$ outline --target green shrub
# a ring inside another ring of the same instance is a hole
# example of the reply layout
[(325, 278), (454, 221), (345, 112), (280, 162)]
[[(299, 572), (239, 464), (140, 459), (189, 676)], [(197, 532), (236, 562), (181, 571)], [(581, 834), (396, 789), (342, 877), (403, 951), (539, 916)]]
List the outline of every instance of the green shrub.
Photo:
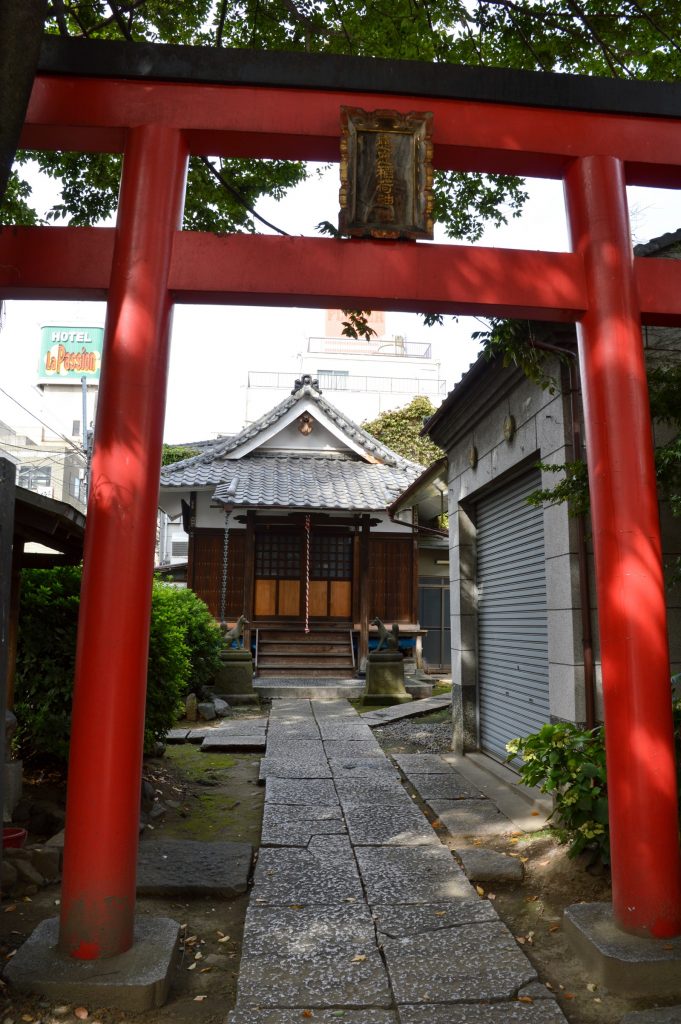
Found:
[(67, 760), (70, 726), (70, 714), (75, 658), (75, 638), (80, 596), (81, 569), (69, 566), (48, 570), (44, 569), (22, 570), (14, 712), (19, 720), (15, 741), (23, 757), (37, 751), (62, 762)]
[[(61, 763), (66, 763), (68, 753), (81, 571), (79, 567), (60, 567), (48, 570), (23, 570), (22, 581), (15, 689), (15, 711), (19, 723), (16, 742), (22, 756), (29, 758), (39, 754)], [(212, 678), (218, 666), (222, 640), (219, 630), (206, 606), (193, 592), (168, 586), (155, 579), (153, 583), (145, 723), (145, 753), (151, 752), (156, 741), (163, 739), (176, 720), (183, 698), (190, 688), (199, 691)]]
[(545, 724), (537, 733), (513, 740), (506, 745), (511, 757), (520, 755), (524, 763), (520, 770), (521, 782), (528, 786), (539, 786), (542, 792), (554, 794), (555, 806), (552, 815), (560, 840), (570, 844), (569, 855), (574, 856), (586, 850), (593, 851), (594, 858), (609, 864), (609, 837), (607, 787), (605, 760), (604, 729), (600, 727), (586, 731), (571, 723)]
[[(552, 814), (560, 840), (570, 844), (569, 855), (574, 856), (586, 850), (593, 852), (593, 860), (608, 864), (610, 859), (608, 807), (604, 728), (600, 726), (586, 731), (570, 723), (546, 724), (538, 732), (508, 742), (509, 760), (519, 755), (524, 762), (520, 771), (521, 782), (530, 787), (539, 786), (542, 792), (554, 794), (555, 807)], [(681, 696), (672, 702), (679, 800), (681, 810)], [(681, 684), (680, 675), (671, 679), (674, 686)]]

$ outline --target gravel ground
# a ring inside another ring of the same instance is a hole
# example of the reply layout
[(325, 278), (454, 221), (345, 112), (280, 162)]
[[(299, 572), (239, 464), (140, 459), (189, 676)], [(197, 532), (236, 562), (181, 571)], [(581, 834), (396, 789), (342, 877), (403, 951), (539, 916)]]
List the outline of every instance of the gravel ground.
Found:
[(390, 725), (380, 727), (373, 730), (374, 734), (382, 747), (397, 751), (397, 747), (404, 752), (419, 752), (442, 753), (451, 751), (452, 729), (451, 720), (440, 722), (425, 722), (421, 720), (405, 718)]

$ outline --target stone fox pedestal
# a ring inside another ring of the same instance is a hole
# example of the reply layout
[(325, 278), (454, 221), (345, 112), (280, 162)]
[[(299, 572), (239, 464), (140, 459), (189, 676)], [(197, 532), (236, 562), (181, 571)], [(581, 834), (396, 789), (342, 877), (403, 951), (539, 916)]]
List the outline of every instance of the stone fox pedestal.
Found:
[(222, 665), (215, 678), (214, 687), (216, 693), (224, 697), (230, 705), (245, 704), (258, 704), (259, 698), (253, 687), (253, 659), (250, 651), (241, 648), (223, 650), (220, 655)]
[(401, 653), (394, 651), (369, 653), (367, 661), (366, 682), (366, 690), (361, 702), (366, 705), (377, 706), (385, 706), (409, 702), (413, 699), (407, 692), (404, 685), (404, 660)]

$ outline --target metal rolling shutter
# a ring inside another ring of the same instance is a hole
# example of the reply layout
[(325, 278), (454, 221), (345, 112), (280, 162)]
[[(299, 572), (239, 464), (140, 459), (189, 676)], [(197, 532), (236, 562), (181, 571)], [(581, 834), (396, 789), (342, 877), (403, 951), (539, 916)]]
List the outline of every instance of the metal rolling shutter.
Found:
[(507, 757), (505, 745), (512, 737), (528, 735), (549, 721), (548, 646), (543, 521), (542, 509), (529, 506), (524, 498), (541, 484), (539, 472), (532, 471), (477, 504), (478, 602), (478, 688), (480, 745), (483, 750), (498, 757)]

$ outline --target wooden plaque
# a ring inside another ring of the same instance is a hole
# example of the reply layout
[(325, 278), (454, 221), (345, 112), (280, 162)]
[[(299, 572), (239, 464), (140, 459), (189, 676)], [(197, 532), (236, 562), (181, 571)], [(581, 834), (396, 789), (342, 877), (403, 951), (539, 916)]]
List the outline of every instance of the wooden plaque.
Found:
[(341, 234), (364, 237), (395, 239), (433, 238), (432, 201), (432, 112), (412, 112), (404, 114), (391, 110), (364, 111), (360, 108), (342, 106), (341, 111), (341, 177), (339, 229)]

